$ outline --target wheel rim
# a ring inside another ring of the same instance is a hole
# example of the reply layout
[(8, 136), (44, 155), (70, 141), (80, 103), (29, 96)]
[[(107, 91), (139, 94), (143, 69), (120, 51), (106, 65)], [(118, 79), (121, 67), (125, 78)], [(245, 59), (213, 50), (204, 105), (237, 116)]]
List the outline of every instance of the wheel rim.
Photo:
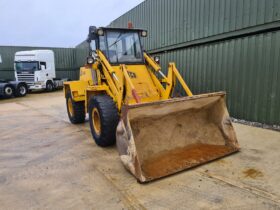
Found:
[(12, 95), (13, 91), (11, 87), (6, 87), (5, 90), (5, 94), (8, 95)]
[(73, 110), (73, 106), (71, 98), (68, 98), (67, 103), (69, 113), (71, 117), (73, 117), (74, 111)]
[(100, 135), (101, 133), (101, 122), (99, 112), (97, 108), (94, 108), (92, 111), (92, 123), (95, 131), (97, 135)]
[(48, 90), (52, 90), (52, 84), (49, 83), (47, 87), (48, 87)]
[(21, 95), (24, 95), (26, 92), (26, 88), (23, 86), (21, 86), (19, 91)]

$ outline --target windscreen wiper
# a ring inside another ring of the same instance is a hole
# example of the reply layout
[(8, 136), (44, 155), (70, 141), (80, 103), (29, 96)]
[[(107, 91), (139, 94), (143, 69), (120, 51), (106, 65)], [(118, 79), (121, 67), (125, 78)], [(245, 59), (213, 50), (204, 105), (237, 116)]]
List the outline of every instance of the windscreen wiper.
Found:
[(122, 37), (123, 33), (120, 33), (115, 42), (108, 47), (108, 49), (119, 42), (121, 39), (121, 35)]

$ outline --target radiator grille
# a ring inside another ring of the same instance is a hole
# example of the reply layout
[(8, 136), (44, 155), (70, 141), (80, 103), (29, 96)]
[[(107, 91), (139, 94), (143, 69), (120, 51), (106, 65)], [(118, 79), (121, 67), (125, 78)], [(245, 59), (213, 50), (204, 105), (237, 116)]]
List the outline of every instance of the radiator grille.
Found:
[(19, 81), (26, 82), (28, 84), (34, 84), (34, 74), (19, 73), (17, 74), (18, 80)]

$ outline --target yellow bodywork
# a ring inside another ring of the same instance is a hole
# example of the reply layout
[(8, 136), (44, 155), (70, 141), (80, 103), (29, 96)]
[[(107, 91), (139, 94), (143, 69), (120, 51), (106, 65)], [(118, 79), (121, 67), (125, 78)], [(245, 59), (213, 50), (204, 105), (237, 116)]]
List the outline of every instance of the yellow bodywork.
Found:
[[(176, 85), (176, 77), (188, 96), (192, 96), (192, 93), (178, 71), (174, 63), (169, 63), (168, 73), (166, 77), (163, 75), (161, 79), (156, 75), (161, 69), (159, 65), (151, 58), (146, 54), (144, 54), (145, 61), (148, 65), (143, 64), (131, 65), (124, 65), (124, 64), (113, 66), (109, 63), (107, 59), (101, 51), (97, 50), (97, 53), (99, 60), (93, 64), (84, 66), (80, 68), (80, 76), (79, 81), (64, 82), (64, 88), (65, 96), (68, 91), (70, 91), (74, 101), (84, 101), (87, 105), (90, 96), (102, 93), (108, 94), (116, 102), (118, 110), (120, 111), (123, 104), (131, 105), (138, 103), (153, 102), (161, 100), (169, 99), (175, 86)], [(138, 96), (139, 101), (136, 100)]]

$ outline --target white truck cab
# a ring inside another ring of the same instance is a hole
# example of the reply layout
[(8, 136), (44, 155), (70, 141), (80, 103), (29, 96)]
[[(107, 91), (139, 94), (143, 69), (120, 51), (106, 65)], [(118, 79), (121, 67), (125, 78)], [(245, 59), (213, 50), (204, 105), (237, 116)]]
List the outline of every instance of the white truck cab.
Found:
[(16, 81), (22, 81), (27, 83), (29, 90), (42, 90), (47, 89), (45, 90), (51, 91), (58, 88), (63, 87), (63, 81), (66, 80), (61, 80), (56, 78), (55, 64), (54, 53), (52, 50), (32, 50), (30, 51), (20, 51), (15, 53), (14, 65)]

